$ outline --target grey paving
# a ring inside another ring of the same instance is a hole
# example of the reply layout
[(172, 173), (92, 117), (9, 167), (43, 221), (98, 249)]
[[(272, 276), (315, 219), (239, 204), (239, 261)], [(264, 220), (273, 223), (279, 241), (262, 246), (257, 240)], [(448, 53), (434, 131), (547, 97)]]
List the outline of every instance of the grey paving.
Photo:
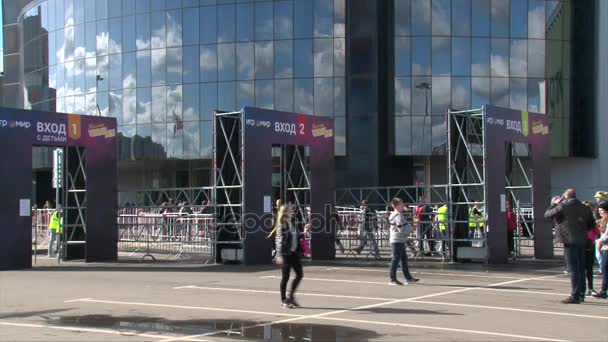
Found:
[(605, 341), (608, 334), (608, 301), (589, 298), (583, 305), (564, 305), (559, 302), (569, 291), (569, 283), (559, 264), (541, 262), (503, 268), (488, 268), (478, 265), (431, 266), (421, 263), (413, 268), (420, 283), (399, 287), (387, 285), (387, 269), (382, 264), (353, 266), (343, 264), (307, 265), (299, 297), (302, 308), (292, 310), (280, 308), (278, 291), (279, 271), (274, 267), (204, 266), (194, 264), (138, 263), (95, 264), (65, 263), (59, 266), (52, 260), (39, 258), (37, 267), (31, 270), (0, 272), (0, 341), (77, 341), (88, 340), (127, 341), (228, 340), (317, 341), (414, 340), (418, 341), (473, 340), (479, 341), (550, 340)]

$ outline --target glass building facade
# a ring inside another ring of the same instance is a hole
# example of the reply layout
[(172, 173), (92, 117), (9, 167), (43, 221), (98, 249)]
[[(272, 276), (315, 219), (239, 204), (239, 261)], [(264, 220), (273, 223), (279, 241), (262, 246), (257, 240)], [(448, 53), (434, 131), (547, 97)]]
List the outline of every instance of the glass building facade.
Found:
[[(457, 109), (479, 108), (487, 103), (527, 111), (548, 113), (552, 116), (553, 152), (555, 156), (566, 156), (569, 134), (564, 128), (568, 119), (568, 89), (554, 89), (569, 86), (569, 25), (559, 25), (559, 21), (569, 16), (569, 2), (529, 0), (394, 0), (394, 127), (395, 131), (394, 154), (399, 155), (444, 155), (446, 150), (445, 113), (448, 108)], [(430, 89), (425, 89), (424, 84), (430, 85)], [(552, 58), (545, 58), (548, 52)]]
[[(587, 45), (583, 38), (587, 33), (573, 28), (574, 19), (593, 13), (594, 5), (583, 5), (566, 0), (78, 0), (4, 1), (5, 64), (4, 97), (5, 106), (116, 117), (119, 125), (120, 184), (144, 188), (209, 185), (213, 110), (234, 110), (248, 106), (335, 117), (336, 180), (339, 186), (367, 186), (414, 183), (416, 162), (434, 160), (443, 169), (446, 150), (445, 112), (448, 108), (459, 109), (477, 108), (489, 104), (542, 113), (551, 116), (552, 152), (556, 157), (583, 156), (595, 139), (582, 133), (593, 120), (593, 108), (584, 106), (590, 102), (581, 72), (573, 73), (573, 52)], [(593, 53), (591, 48), (575, 63), (584, 64)]]

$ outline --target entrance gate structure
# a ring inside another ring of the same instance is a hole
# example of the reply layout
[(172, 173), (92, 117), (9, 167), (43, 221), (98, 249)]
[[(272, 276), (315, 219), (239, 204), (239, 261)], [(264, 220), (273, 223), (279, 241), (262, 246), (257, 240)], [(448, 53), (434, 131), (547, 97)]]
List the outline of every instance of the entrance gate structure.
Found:
[(114, 118), (86, 116), (14, 109), (0, 108), (0, 145), (3, 149), (3, 161), (0, 165), (0, 186), (3, 194), (0, 198), (0, 217), (3, 223), (0, 227), (0, 249), (2, 253), (0, 260), (0, 270), (27, 268), (32, 267), (31, 193), (32, 146), (52, 146), (64, 149), (64, 159), (65, 175), (63, 196), (64, 222), (64, 232), (62, 238), (66, 259), (83, 259), (87, 262), (113, 261), (117, 259), (116, 199), (117, 187), (116, 140), (116, 122)]
[[(329, 222), (329, 211), (326, 205), (331, 203), (334, 189), (334, 143), (333, 118), (312, 116), (247, 107), (238, 112), (216, 112), (214, 122), (213, 166), (214, 184), (213, 195), (216, 211), (217, 255), (224, 258), (233, 253), (247, 265), (270, 263), (273, 240), (267, 237), (272, 228), (273, 206), (277, 199), (296, 208), (296, 222), (301, 230), (309, 222), (311, 229), (311, 258), (318, 260), (334, 258), (334, 233)], [(280, 155), (281, 190), (276, 196), (273, 192), (273, 149)]]
[[(456, 111), (449, 110), (446, 114), (448, 147), (447, 166), (449, 184), (434, 184), (427, 186), (396, 186), (377, 188), (349, 188), (336, 190), (335, 201), (338, 206), (356, 206), (363, 200), (368, 200), (370, 207), (382, 209), (389, 204), (392, 197), (400, 197), (411, 207), (419, 205), (418, 198), (427, 197), (430, 205), (438, 207), (445, 204), (448, 208), (445, 234), (439, 234), (436, 242), (445, 247), (441, 252), (445, 260), (478, 259), (495, 264), (507, 262), (509, 256), (506, 218), (507, 202), (511, 203), (517, 218), (521, 242), (523, 236), (534, 240), (534, 257), (539, 258), (549, 258), (553, 256), (553, 237), (551, 225), (544, 218), (544, 212), (548, 204), (550, 188), (550, 166), (548, 117), (542, 114), (524, 112), (492, 106), (485, 106), (478, 110)], [(469, 210), (477, 203), (483, 213), (483, 231), (470, 235)]]

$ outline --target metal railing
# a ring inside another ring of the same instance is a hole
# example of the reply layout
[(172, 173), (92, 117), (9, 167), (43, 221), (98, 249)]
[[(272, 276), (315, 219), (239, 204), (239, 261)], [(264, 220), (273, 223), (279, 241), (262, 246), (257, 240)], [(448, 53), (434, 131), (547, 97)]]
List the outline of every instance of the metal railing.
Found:
[(185, 255), (213, 259), (215, 243), (215, 235), (213, 230), (214, 220), (214, 214), (205, 212), (209, 207), (173, 208), (169, 207), (153, 208), (148, 207), (144, 208), (130, 207), (118, 210), (117, 223), (119, 235), (118, 251), (124, 253), (131, 253), (129, 255), (142, 254), (142, 259), (149, 257), (155, 260), (158, 255), (166, 255), (168, 259), (183, 259)]

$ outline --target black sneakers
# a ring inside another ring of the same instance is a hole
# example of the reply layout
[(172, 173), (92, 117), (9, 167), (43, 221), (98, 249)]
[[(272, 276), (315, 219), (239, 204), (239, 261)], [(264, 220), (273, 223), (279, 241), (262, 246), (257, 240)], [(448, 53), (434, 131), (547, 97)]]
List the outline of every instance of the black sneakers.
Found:
[(608, 298), (608, 293), (604, 291), (600, 291), (600, 292), (593, 293), (592, 295), (593, 297), (605, 299)]
[(575, 298), (570, 296), (570, 297), (567, 298), (561, 301), (561, 303), (566, 304), (580, 304), (581, 302), (579, 298)]

